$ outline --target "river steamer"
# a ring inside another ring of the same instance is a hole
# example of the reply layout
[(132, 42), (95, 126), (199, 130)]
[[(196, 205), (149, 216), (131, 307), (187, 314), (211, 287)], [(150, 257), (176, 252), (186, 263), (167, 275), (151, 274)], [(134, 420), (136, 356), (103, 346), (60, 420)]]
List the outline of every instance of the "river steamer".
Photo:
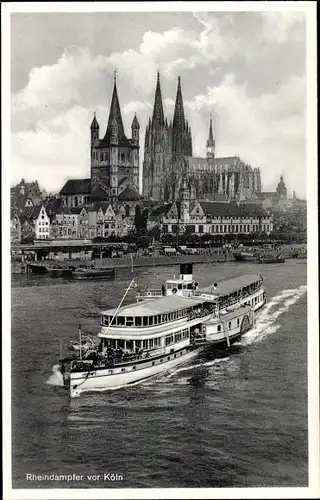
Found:
[(129, 285), (118, 307), (101, 313), (101, 328), (98, 338), (99, 344), (83, 339), (80, 331), (78, 344), (73, 342), (72, 348), (78, 353), (76, 359), (65, 358), (60, 360), (64, 384), (69, 387), (71, 397), (76, 397), (85, 391), (114, 389), (145, 380), (189, 360), (204, 349), (216, 347), (227, 348), (254, 325), (254, 312), (265, 304), (266, 298), (261, 276), (247, 275), (202, 289), (193, 289), (185, 296), (172, 293), (152, 300), (121, 306), (129, 290), (136, 286), (134, 280)]

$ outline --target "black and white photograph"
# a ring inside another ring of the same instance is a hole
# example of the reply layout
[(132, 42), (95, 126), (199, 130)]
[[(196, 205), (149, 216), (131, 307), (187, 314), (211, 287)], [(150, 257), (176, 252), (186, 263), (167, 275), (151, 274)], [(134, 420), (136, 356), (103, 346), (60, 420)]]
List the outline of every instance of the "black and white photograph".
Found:
[(105, 2), (7, 3), (2, 5), (2, 129), (3, 349), (4, 499), (129, 498), (315, 498), (319, 496), (319, 369), (316, 78), (316, 2)]

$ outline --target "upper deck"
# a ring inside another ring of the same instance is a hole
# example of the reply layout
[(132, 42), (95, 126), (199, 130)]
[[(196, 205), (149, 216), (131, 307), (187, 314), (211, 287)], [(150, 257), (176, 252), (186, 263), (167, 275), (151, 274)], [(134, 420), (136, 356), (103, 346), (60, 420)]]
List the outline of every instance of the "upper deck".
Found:
[(208, 287), (205, 287), (200, 289), (194, 293), (195, 297), (199, 297), (203, 294), (208, 294), (212, 296), (217, 298), (224, 297), (240, 292), (240, 293), (246, 289), (256, 285), (260, 286), (262, 282), (262, 278), (261, 275), (247, 274), (221, 282), (216, 284), (216, 286), (212, 285)]

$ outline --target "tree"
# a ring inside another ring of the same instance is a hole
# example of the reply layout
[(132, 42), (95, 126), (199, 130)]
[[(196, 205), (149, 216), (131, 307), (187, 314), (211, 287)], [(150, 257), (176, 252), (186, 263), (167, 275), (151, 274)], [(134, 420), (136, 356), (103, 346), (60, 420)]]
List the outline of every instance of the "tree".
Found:
[(137, 234), (145, 234), (147, 229), (147, 225), (148, 217), (149, 214), (148, 209), (145, 209), (142, 213), (142, 214), (138, 211), (136, 212), (134, 222)]
[(155, 226), (148, 233), (151, 238), (155, 238), (156, 241), (160, 240), (161, 235), (161, 231), (159, 227), (160, 226)]

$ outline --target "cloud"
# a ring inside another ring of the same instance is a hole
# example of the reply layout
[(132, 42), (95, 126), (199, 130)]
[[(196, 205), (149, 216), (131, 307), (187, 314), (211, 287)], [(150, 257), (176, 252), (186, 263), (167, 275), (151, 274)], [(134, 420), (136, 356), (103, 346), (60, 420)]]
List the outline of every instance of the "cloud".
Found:
[[(118, 71), (118, 91), (126, 132), (130, 138), (132, 118), (135, 112), (140, 124), (140, 159), (142, 165), (144, 131), (152, 112), (157, 70), (161, 72), (161, 82), (165, 113), (168, 119), (172, 119), (176, 87), (176, 76), (181, 73), (186, 116), (192, 128), (194, 155), (205, 156), (209, 113), (214, 112), (217, 138), (217, 152), (219, 156), (237, 154), (254, 165), (262, 167), (262, 177), (266, 188), (273, 188), (280, 171), (292, 179), (289, 187), (303, 190), (305, 165), (304, 155), (305, 141), (304, 126), (305, 82), (303, 77), (288, 75), (280, 81), (275, 91), (256, 91), (252, 95), (250, 85), (253, 68), (259, 74), (259, 44), (268, 39), (268, 44), (264, 44), (265, 57), (271, 45), (280, 51), (287, 38), (301, 26), (301, 15), (286, 16), (278, 13), (255, 14), (248, 34), (244, 28), (247, 17), (236, 18), (233, 14), (221, 16), (203, 12), (193, 14), (194, 23), (199, 29), (174, 27), (162, 32), (146, 31), (136, 47), (103, 55), (81, 47), (70, 47), (52, 64), (30, 69), (28, 83), (24, 88), (12, 96), (12, 183), (23, 177), (38, 180), (49, 190), (59, 190), (68, 177), (89, 176), (89, 149), (90, 127), (93, 111), (97, 112), (101, 135), (105, 133), (112, 90), (114, 68)], [(244, 67), (247, 62), (245, 78), (239, 79), (238, 67)], [(261, 34), (260, 40), (251, 37), (258, 29)]]
[(224, 156), (239, 155), (244, 161), (249, 162), (252, 166), (261, 168), (264, 189), (273, 189), (281, 173), (285, 176), (290, 191), (299, 187), (301, 193), (305, 188), (305, 153), (305, 93), (306, 87), (304, 78), (293, 78), (281, 85), (276, 94), (264, 94), (257, 97), (250, 96), (246, 85), (239, 85), (235, 83), (235, 76), (229, 73), (220, 85), (213, 87), (209, 86), (206, 93), (197, 95), (193, 99), (185, 101), (186, 114), (192, 127), (194, 156), (203, 156), (205, 151), (205, 142), (208, 132), (208, 122), (209, 112), (213, 111), (215, 126), (217, 156)]
[(276, 12), (270, 11), (265, 11), (261, 13), (263, 19), (262, 36), (265, 40), (279, 44), (286, 42), (288, 38), (293, 36), (300, 38), (301, 32), (299, 29), (295, 31), (291, 29), (298, 26), (305, 22), (305, 16), (304, 12), (290, 11), (280, 11)]

